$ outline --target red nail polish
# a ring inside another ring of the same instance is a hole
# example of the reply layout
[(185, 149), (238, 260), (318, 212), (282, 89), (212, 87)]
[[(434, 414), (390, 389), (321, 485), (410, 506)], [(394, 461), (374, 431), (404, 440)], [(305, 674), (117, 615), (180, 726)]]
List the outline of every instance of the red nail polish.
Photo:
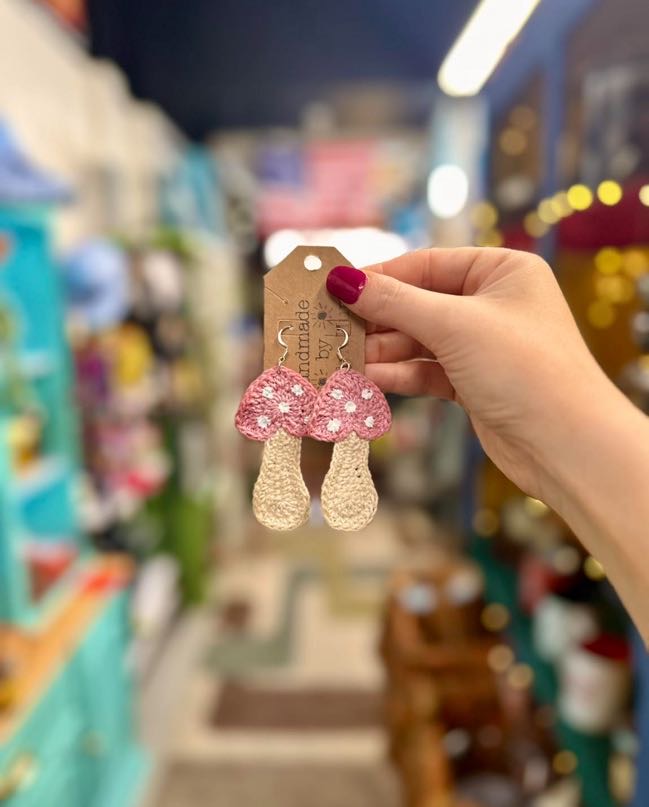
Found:
[(356, 303), (366, 284), (367, 280), (366, 274), (360, 270), (349, 266), (344, 266), (340, 265), (333, 268), (329, 273), (327, 277), (326, 284), (328, 292), (346, 304), (352, 304)]

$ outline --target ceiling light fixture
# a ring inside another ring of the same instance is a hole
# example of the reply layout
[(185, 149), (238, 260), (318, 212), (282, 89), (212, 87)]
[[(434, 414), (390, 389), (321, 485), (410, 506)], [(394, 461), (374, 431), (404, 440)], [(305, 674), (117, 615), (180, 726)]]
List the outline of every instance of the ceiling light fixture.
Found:
[(441, 89), (447, 94), (453, 96), (470, 96), (478, 94), (503, 56), (508, 46), (522, 29), (541, 0), (482, 0), (455, 42), (442, 64), (438, 74), (438, 82)]

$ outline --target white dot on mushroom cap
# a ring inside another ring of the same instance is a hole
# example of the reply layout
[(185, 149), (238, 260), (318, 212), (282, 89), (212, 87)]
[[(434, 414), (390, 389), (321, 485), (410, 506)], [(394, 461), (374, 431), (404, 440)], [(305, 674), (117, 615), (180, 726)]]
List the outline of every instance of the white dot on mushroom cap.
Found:
[(365, 425), (369, 428), (373, 427), (374, 423), (374, 419), (373, 416), (367, 416), (364, 421)]
[(362, 398), (365, 400), (370, 400), (373, 396), (373, 392), (371, 389), (365, 388), (364, 388), (361, 393)]
[(302, 386), (298, 384), (295, 384), (291, 389), (292, 393), (296, 396), (301, 396), (304, 394), (304, 390)]
[(290, 404), (285, 402), (279, 402), (278, 407), (279, 411), (283, 413), (287, 413), (290, 412)]
[(347, 401), (345, 404), (345, 411), (350, 414), (355, 412), (357, 408), (356, 404), (352, 401)]
[(336, 388), (332, 390), (330, 394), (333, 399), (337, 400), (341, 400), (343, 396), (343, 391), (340, 389)]
[(331, 433), (335, 433), (339, 431), (341, 424), (339, 419), (333, 419), (328, 422), (327, 426), (327, 430)]
[(264, 415), (257, 417), (257, 423), (259, 427), (263, 428), (267, 428), (270, 424), (270, 418)]
[(270, 386), (266, 385), (262, 390), (262, 394), (265, 398), (269, 399), (273, 398), (274, 394), (273, 390)]

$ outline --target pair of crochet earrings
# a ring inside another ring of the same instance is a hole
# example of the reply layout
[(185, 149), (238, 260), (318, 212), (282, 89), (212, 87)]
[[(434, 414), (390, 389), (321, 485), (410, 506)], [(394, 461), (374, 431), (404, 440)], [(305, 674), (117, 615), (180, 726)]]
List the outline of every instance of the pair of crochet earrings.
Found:
[(353, 370), (341, 352), (350, 339), (345, 329), (338, 327), (345, 339), (336, 351), (341, 365), (329, 378), (320, 391), (300, 374), (284, 366), (289, 348), (283, 337), (284, 331), (293, 329), (291, 325), (280, 328), (277, 338), (284, 351), (275, 367), (268, 369), (250, 384), (241, 401), (235, 419), (236, 428), (247, 438), (265, 442), (260, 471), (253, 493), (253, 511), (258, 521), (271, 529), (290, 530), (305, 524), (309, 518), (310, 498), (300, 470), (301, 439), (306, 436), (335, 444), (330, 465), (322, 485), (321, 502), (325, 519), (332, 528), (342, 530), (358, 530), (367, 525), (376, 513), (378, 497), (368, 466), (370, 441), (379, 437), (389, 429), (391, 421), (390, 409), (381, 390), (365, 376)]

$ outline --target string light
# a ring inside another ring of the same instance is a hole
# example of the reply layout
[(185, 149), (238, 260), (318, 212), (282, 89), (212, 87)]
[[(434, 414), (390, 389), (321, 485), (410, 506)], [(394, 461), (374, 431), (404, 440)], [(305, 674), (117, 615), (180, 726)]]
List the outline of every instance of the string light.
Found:
[(599, 272), (606, 275), (615, 274), (620, 271), (623, 265), (623, 258), (620, 250), (614, 247), (604, 247), (597, 251), (594, 259), (595, 265)]
[(649, 262), (646, 253), (639, 249), (631, 249), (626, 251), (623, 257), (623, 271), (631, 278), (635, 280), (645, 274), (649, 268)]
[(583, 211), (589, 208), (593, 201), (593, 193), (586, 185), (580, 184), (575, 184), (569, 188), (566, 194), (568, 203), (575, 211)]
[(498, 211), (494, 205), (486, 201), (475, 204), (470, 214), (471, 221), (474, 226), (483, 229), (491, 229), (498, 223)]
[(644, 184), (639, 190), (639, 198), (642, 204), (649, 207), (649, 184)]
[(605, 180), (598, 185), (597, 192), (598, 199), (604, 204), (608, 206), (612, 206), (616, 204), (621, 200), (623, 193), (622, 189), (619, 183), (613, 180)]
[(529, 688), (532, 684), (534, 680), (534, 673), (531, 667), (525, 664), (516, 664), (510, 671), (507, 678), (509, 685), (513, 688), (519, 690), (524, 690)]
[(616, 312), (611, 303), (606, 300), (599, 299), (591, 303), (588, 308), (587, 314), (588, 320), (593, 327), (597, 329), (605, 329), (611, 326), (616, 321)]
[(598, 296), (614, 304), (621, 304), (629, 302), (635, 297), (635, 286), (627, 277), (618, 275), (604, 275), (595, 278), (595, 288)]
[(561, 191), (553, 195), (551, 202), (554, 209), (559, 218), (563, 218), (569, 215), (573, 212), (572, 207), (569, 202), (567, 192)]
[(537, 210), (538, 215), (542, 222), (552, 225), (556, 223), (559, 219), (551, 199), (543, 199), (539, 204)]
[[(615, 180), (610, 179), (600, 182), (595, 192), (582, 182), (574, 184), (564, 191), (558, 191), (551, 197), (542, 199), (535, 210), (529, 211), (523, 218), (523, 228), (529, 236), (536, 239), (541, 238), (562, 219), (576, 212), (583, 212), (591, 206), (596, 196), (603, 205), (613, 206), (620, 202), (624, 193), (622, 186)], [(475, 241), (477, 246), (498, 246), (505, 241), (502, 234), (495, 226), (498, 220), (498, 212), (491, 203), (484, 201), (476, 205), (471, 214), (472, 224), (481, 231)], [(609, 247), (599, 251), (596, 261), (598, 270), (604, 274), (614, 274), (622, 269), (622, 258), (619, 250)], [(629, 250), (629, 259), (625, 259), (624, 270), (634, 280), (649, 271), (649, 258), (638, 250)], [(524, 123), (525, 116), (522, 111), (520, 121), (511, 114), (510, 119), (515, 125), (506, 128), (500, 136), (501, 148), (508, 151), (507, 140), (513, 135), (527, 139), (523, 128), (533, 125)], [(649, 183), (639, 189), (638, 193), (641, 203), (649, 207)], [(602, 308), (593, 315), (596, 321), (610, 320), (610, 314), (604, 316)], [(618, 288), (625, 290), (617, 293), (626, 301), (630, 299), (627, 287), (625, 283)]]
[(576, 769), (578, 764), (578, 760), (576, 756), (572, 751), (567, 750), (563, 750), (554, 755), (552, 766), (556, 774), (567, 776), (573, 773)]
[(493, 603), (486, 606), (483, 610), (481, 616), (481, 622), (486, 629), (492, 632), (497, 632), (502, 630), (509, 624), (510, 616), (508, 609), (500, 603)]
[(487, 663), (492, 671), (501, 674), (507, 671), (512, 665), (514, 661), (514, 654), (511, 648), (506, 645), (496, 645), (489, 650), (487, 658)]
[(524, 229), (529, 235), (535, 238), (541, 238), (547, 233), (549, 229), (548, 225), (541, 220), (536, 212), (529, 212), (524, 219)]

